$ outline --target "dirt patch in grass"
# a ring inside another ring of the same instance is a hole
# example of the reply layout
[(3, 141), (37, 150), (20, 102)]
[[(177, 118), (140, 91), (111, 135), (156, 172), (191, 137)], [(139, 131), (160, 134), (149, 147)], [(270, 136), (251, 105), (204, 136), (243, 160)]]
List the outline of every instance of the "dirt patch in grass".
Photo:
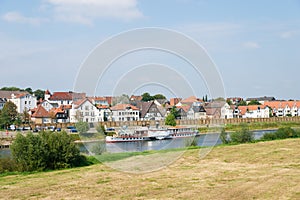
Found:
[[(149, 173), (127, 173), (114, 169), (102, 164), (81, 168), (24, 175), (13, 175), (1, 177), (0, 186), (0, 199), (300, 199), (300, 158), (299, 154), (300, 138), (284, 140), (241, 145), (216, 147), (205, 157), (200, 160), (199, 149), (187, 151), (174, 162), (160, 170)], [(127, 169), (151, 167), (157, 163), (167, 162), (169, 157), (179, 152), (169, 152), (156, 154), (141, 155), (109, 163), (116, 168)], [(147, 160), (153, 160), (152, 164)]]

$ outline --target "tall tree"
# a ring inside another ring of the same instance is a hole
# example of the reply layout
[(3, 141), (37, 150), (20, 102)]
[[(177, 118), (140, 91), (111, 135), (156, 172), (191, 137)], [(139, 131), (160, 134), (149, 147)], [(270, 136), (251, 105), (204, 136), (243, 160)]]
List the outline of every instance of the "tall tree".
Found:
[(44, 98), (45, 91), (40, 89), (35, 90), (33, 93), (36, 97), (38, 101), (41, 97), (43, 100)]
[(167, 98), (163, 95), (161, 94), (157, 94), (152, 97), (155, 99), (165, 99)]
[(165, 125), (176, 126), (176, 121), (175, 116), (171, 113), (166, 117), (165, 121)]
[(252, 100), (247, 104), (250, 105), (260, 105), (262, 104), (258, 101), (256, 100)]
[(9, 101), (5, 103), (3, 108), (1, 112), (0, 121), (1, 127), (4, 127), (14, 123), (17, 118), (18, 114), (17, 109), (17, 107), (13, 102)]
[(170, 111), (170, 112), (175, 118), (176, 119), (180, 118), (180, 114), (177, 109), (176, 106), (173, 106)]

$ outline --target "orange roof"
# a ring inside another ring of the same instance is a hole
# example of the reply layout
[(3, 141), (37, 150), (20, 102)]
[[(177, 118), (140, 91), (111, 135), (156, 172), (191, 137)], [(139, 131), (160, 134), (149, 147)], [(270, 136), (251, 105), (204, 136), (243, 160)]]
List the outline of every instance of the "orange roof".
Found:
[(139, 110), (137, 107), (129, 104), (120, 104), (116, 105), (112, 107), (111, 106), (111, 110), (127, 110), (125, 109)]
[(39, 105), (36, 110), (32, 115), (32, 117), (37, 118), (39, 118), (50, 117), (49, 112), (44, 108), (42, 107), (44, 106)]
[(258, 108), (263, 109), (264, 109), (268, 106), (264, 105), (250, 105), (248, 106), (240, 106), (237, 108), (241, 111), (240, 112), (242, 115), (246, 114), (247, 110), (250, 111), (258, 110)]
[(106, 105), (98, 105), (97, 108), (100, 109), (107, 109), (109, 107)]
[(177, 106), (178, 109), (180, 109), (180, 108), (184, 110), (186, 112), (188, 112), (191, 106), (192, 105), (184, 105), (180, 106)]
[(284, 108), (288, 106), (290, 108), (294, 107), (295, 105), (298, 108), (300, 108), (300, 101), (267, 101), (263, 103), (265, 104), (264, 105), (269, 107), (273, 109)]
[(181, 101), (181, 103), (192, 103), (197, 102), (201, 102), (203, 101), (195, 96), (191, 96)]

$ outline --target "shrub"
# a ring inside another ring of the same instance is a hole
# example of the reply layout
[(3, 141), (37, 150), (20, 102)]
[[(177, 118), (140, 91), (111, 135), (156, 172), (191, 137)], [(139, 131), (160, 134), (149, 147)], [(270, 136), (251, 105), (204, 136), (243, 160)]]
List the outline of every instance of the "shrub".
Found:
[(190, 138), (186, 138), (185, 141), (185, 147), (198, 146), (198, 139), (195, 137), (188, 137)]
[(241, 130), (235, 132), (230, 135), (231, 142), (234, 143), (245, 143), (252, 142), (254, 139), (253, 132), (249, 131), (248, 125), (246, 124), (242, 124), (241, 126)]
[(75, 125), (75, 126), (79, 133), (84, 133), (88, 131), (89, 129), (89, 124), (86, 122), (84, 122), (80, 121), (81, 122), (77, 122)]
[(42, 132), (37, 135), (30, 133), (26, 136), (19, 134), (17, 136), (11, 147), (12, 155), (15, 161), (18, 165), (20, 167), (19, 171), (32, 171), (51, 170), (70, 167), (78, 166), (82, 159), (79, 150), (72, 141), (71, 137), (64, 131), (60, 133), (56, 132), (51, 133), (49, 132)]
[(92, 146), (91, 151), (92, 153), (96, 155), (100, 155), (104, 152), (106, 151), (106, 146), (104, 142), (100, 142)]
[(262, 140), (274, 140), (278, 139), (295, 138), (300, 137), (300, 131), (296, 131), (289, 127), (285, 127), (283, 128), (279, 128), (276, 132), (272, 133), (267, 133), (263, 135)]
[(224, 128), (223, 127), (220, 135), (220, 138), (223, 144), (227, 144), (231, 142), (230, 141), (228, 137), (228, 134), (226, 133)]
[(18, 169), (17, 163), (12, 159), (10, 158), (0, 158), (0, 173), (10, 172), (17, 171)]

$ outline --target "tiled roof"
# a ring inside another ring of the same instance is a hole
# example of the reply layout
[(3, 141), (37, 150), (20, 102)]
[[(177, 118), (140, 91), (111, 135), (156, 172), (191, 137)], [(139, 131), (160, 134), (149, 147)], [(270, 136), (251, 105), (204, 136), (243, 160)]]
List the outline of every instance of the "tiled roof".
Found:
[(250, 111), (258, 110), (260, 107), (260, 109), (264, 109), (268, 106), (262, 105), (250, 105), (248, 106), (239, 106), (238, 109), (239, 109), (241, 114), (244, 115), (246, 114), (247, 110)]
[(128, 104), (118, 104), (116, 105), (112, 107), (111, 106), (111, 110), (127, 110), (125, 109), (139, 110), (138, 108), (132, 105)]
[(154, 102), (152, 101), (146, 102), (138, 101), (137, 104), (137, 109), (138, 107), (141, 113), (141, 116), (143, 119), (148, 112), (152, 104), (154, 104)]
[(13, 94), (17, 96), (17, 95), (22, 94), (29, 94), (28, 92), (24, 91), (8, 91), (0, 90), (0, 98), (2, 98), (11, 99), (11, 95)]
[(81, 93), (69, 92), (54, 92), (52, 96), (49, 99), (53, 101), (54, 100), (74, 100), (76, 101), (80, 99), (84, 99), (86, 97), (85, 93)]
[(189, 97), (181, 101), (181, 103), (184, 103), (182, 104), (187, 103), (201, 102), (203, 101), (199, 99), (195, 96), (190, 96), (192, 97)]
[(105, 105), (98, 105), (97, 108), (100, 109), (106, 109), (110, 107), (106, 105)]
[(263, 97), (251, 98), (247, 98), (246, 101), (250, 101), (254, 100), (261, 101), (273, 101), (276, 99), (273, 97), (269, 97), (265, 96)]
[(49, 112), (47, 112), (47, 110), (40, 105), (39, 105), (36, 110), (32, 115), (33, 118), (45, 118), (50, 117)]
[(181, 109), (185, 112), (187, 113), (189, 110), (191, 106), (192, 105), (184, 105), (180, 106), (176, 106), (176, 107), (178, 110)]
[(284, 108), (288, 106), (289, 107), (291, 108), (295, 106), (298, 108), (300, 108), (300, 101), (267, 101), (263, 103), (265, 104), (263, 105), (270, 107), (272, 109)]

